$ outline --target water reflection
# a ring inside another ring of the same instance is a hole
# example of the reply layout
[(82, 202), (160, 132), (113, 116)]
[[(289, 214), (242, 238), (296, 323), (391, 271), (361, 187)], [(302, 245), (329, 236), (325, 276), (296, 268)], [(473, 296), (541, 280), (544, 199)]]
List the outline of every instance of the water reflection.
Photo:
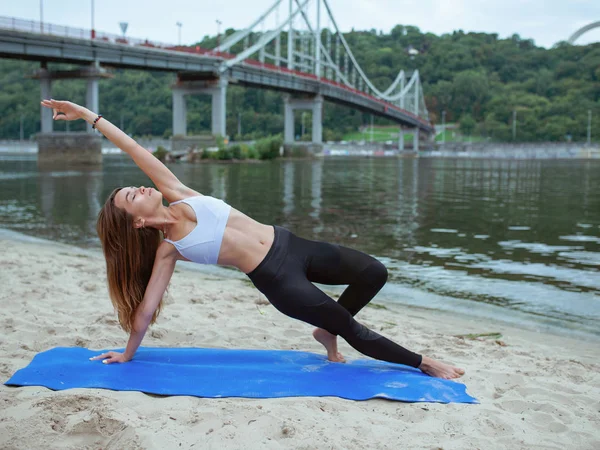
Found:
[[(294, 173), (295, 163), (292, 161), (285, 161), (283, 164), (284, 177), (283, 192), (283, 213), (284, 217), (288, 218), (292, 213), (294, 209)], [(286, 222), (281, 225), (286, 226), (290, 225)]]
[[(169, 167), (183, 182), (199, 192), (221, 198), (262, 223), (281, 225), (306, 238), (333, 242), (362, 250), (381, 259), (389, 268), (390, 282), (381, 294), (399, 301), (426, 300), (424, 293), (443, 297), (446, 303), (464, 301), (471, 305), (486, 304), (523, 312), (536, 317), (572, 323), (581, 328), (598, 329), (600, 283), (597, 276), (600, 251), (600, 162), (544, 161), (397, 159), (332, 159), (308, 161), (283, 161), (241, 164), (174, 164)], [(105, 199), (115, 187), (149, 184), (149, 180), (129, 159), (119, 156), (106, 157), (102, 169), (40, 170), (31, 155), (15, 157), (0, 156), (0, 225), (34, 235), (87, 246), (100, 246), (95, 231), (96, 216)], [(406, 292), (419, 292), (418, 297)]]

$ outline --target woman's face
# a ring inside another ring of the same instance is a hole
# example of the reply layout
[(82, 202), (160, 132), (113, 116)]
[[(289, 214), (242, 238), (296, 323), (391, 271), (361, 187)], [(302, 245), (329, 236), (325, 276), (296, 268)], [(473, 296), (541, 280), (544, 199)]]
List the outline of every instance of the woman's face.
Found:
[(142, 187), (126, 187), (121, 189), (116, 195), (114, 199), (114, 203), (117, 207), (125, 210), (134, 217), (136, 227), (143, 225), (143, 220), (154, 215), (159, 207), (162, 206), (162, 194), (153, 188)]

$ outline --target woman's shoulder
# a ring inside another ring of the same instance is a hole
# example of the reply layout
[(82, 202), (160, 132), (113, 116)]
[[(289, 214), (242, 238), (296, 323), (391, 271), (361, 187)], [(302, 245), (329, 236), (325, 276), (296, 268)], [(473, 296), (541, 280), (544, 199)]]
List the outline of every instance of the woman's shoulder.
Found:
[(167, 260), (178, 259), (179, 253), (175, 247), (175, 246), (168, 242), (164, 240), (159, 244), (156, 253), (156, 257), (155, 261), (162, 261)]

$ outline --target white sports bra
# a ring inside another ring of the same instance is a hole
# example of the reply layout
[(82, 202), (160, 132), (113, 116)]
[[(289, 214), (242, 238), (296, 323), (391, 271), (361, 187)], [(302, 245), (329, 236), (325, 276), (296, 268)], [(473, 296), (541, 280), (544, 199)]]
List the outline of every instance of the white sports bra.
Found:
[(164, 240), (174, 245), (181, 255), (191, 261), (202, 264), (216, 264), (218, 259), (220, 249), (227, 221), (232, 207), (219, 199), (209, 196), (196, 196), (170, 203), (172, 205), (182, 202), (184, 202), (191, 206), (195, 213), (197, 223), (194, 229), (190, 233), (180, 240), (174, 241), (167, 239)]

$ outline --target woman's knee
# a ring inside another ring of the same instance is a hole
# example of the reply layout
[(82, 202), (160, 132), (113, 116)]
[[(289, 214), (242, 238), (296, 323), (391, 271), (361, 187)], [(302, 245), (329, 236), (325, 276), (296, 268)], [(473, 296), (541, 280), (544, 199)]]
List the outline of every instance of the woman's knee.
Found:
[(374, 259), (361, 273), (359, 278), (362, 283), (367, 284), (374, 286), (382, 287), (387, 282), (388, 278), (388, 271), (385, 265), (378, 260)]

